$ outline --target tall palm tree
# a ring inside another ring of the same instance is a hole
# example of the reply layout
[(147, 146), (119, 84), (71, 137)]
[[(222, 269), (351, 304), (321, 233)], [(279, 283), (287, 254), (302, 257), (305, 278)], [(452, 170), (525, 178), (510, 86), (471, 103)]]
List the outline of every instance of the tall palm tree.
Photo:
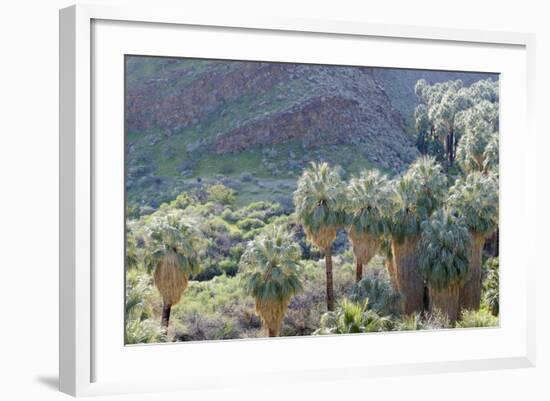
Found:
[(367, 265), (380, 246), (382, 238), (386, 231), (385, 222), (383, 215), (384, 205), (387, 200), (387, 179), (376, 170), (364, 171), (359, 177), (351, 179), (347, 188), (346, 195), (346, 213), (348, 217), (348, 234), (352, 244), (356, 262), (356, 282), (359, 282), (363, 276), (363, 265)]
[(325, 255), (326, 277), (326, 288), (327, 310), (334, 311), (334, 297), (332, 267), (332, 245), (336, 237), (337, 230), (345, 225), (345, 213), (343, 209), (343, 187), (340, 175), (326, 163), (316, 163), (312, 162), (309, 168), (305, 169), (298, 182), (297, 188), (294, 194), (294, 201), (297, 219), (302, 226), (308, 239), (323, 251)]
[(478, 310), (480, 305), (482, 279), (481, 275), (483, 246), (486, 238), (492, 234), (497, 227), (499, 211), (498, 194), (498, 180), (492, 175), (485, 175), (480, 172), (475, 171), (465, 177), (458, 179), (450, 191), (448, 204), (458, 216), (463, 216), (472, 238), (470, 261), (470, 273), (460, 292), (460, 306), (464, 309)]
[(391, 265), (399, 291), (404, 297), (404, 313), (409, 314), (422, 311), (424, 307), (424, 281), (418, 269), (417, 250), (417, 245), (420, 238), (421, 225), (441, 203), (447, 193), (447, 180), (442, 171), (442, 167), (431, 157), (421, 157), (411, 165), (409, 169), (401, 179), (393, 182), (391, 199), (386, 214), (391, 235), (393, 261)]
[(266, 332), (269, 337), (279, 336), (281, 325), (285, 312), (292, 297), (303, 289), (299, 279), (299, 263), (301, 256), (300, 248), (283, 226), (270, 226), (265, 231), (250, 242), (240, 261), (243, 272), (242, 278), (244, 282), (245, 291), (250, 295), (255, 298), (256, 310), (261, 317)]
[(164, 214), (160, 213), (153, 218), (149, 225), (150, 253), (147, 261), (154, 270), (154, 282), (163, 299), (163, 309), (161, 321), (162, 330), (166, 333), (169, 323), (171, 307), (179, 302), (183, 293), (188, 286), (189, 276), (199, 272), (198, 249), (201, 236), (194, 223), (187, 220), (179, 209)]
[(464, 219), (456, 216), (444, 210), (437, 210), (430, 219), (421, 224), (421, 237), (418, 247), (420, 271), (428, 284), (431, 310), (438, 309), (448, 316), (450, 322), (455, 322), (459, 316), (459, 290), (468, 273), (469, 265), (470, 236)]

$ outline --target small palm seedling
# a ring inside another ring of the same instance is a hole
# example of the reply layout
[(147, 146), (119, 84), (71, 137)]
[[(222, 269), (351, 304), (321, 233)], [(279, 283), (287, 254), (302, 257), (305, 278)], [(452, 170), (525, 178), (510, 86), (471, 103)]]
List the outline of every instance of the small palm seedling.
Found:
[(384, 218), (382, 212), (384, 208), (383, 204), (387, 201), (387, 179), (376, 170), (364, 172), (358, 177), (351, 179), (347, 189), (347, 194), (346, 211), (349, 222), (348, 234), (352, 243), (356, 264), (356, 282), (359, 282), (363, 276), (363, 265), (367, 265), (378, 249), (383, 235), (386, 231)]
[(480, 172), (472, 172), (467, 176), (458, 180), (450, 190), (448, 204), (456, 214), (463, 217), (472, 237), (472, 242), (470, 260), (470, 272), (469, 277), (460, 291), (460, 305), (462, 309), (469, 309), (478, 310), (480, 306), (482, 277), (481, 276), (483, 246), (486, 238), (492, 234), (498, 225), (498, 184), (496, 178), (491, 175), (485, 175)]
[(161, 214), (154, 216), (149, 226), (150, 254), (148, 259), (150, 267), (154, 268), (154, 282), (163, 299), (163, 308), (161, 324), (164, 333), (166, 333), (169, 323), (171, 308), (180, 301), (182, 295), (188, 285), (190, 275), (199, 273), (198, 248), (201, 236), (193, 223), (186, 221), (181, 211), (172, 211), (167, 214)]
[(366, 277), (354, 285), (350, 296), (350, 300), (356, 303), (363, 303), (368, 300), (368, 304), (369, 308), (382, 315), (399, 315), (402, 309), (402, 296), (393, 290), (390, 284), (387, 280), (380, 277)]
[(469, 267), (468, 261), (470, 242), (470, 236), (463, 218), (455, 216), (444, 210), (437, 210), (430, 219), (422, 223), (422, 230), (421, 237), (418, 247), (420, 271), (428, 284), (431, 310), (439, 309), (448, 316), (451, 322), (455, 322), (459, 315), (459, 289), (467, 276)]
[(245, 291), (255, 299), (256, 311), (260, 315), (266, 332), (269, 337), (275, 337), (280, 335), (281, 324), (288, 305), (292, 297), (303, 289), (299, 279), (299, 263), (301, 256), (300, 248), (294, 241), (291, 235), (281, 226), (269, 226), (266, 231), (250, 242), (240, 261)]
[(334, 310), (334, 297), (332, 263), (332, 247), (338, 229), (345, 225), (345, 214), (343, 207), (344, 190), (339, 174), (326, 163), (319, 164), (312, 162), (309, 168), (305, 169), (298, 182), (297, 188), (294, 194), (294, 202), (298, 221), (303, 227), (307, 238), (325, 253), (327, 310)]
[(326, 313), (321, 317), (320, 326), (313, 334), (317, 335), (336, 334), (347, 334), (373, 332), (387, 331), (392, 330), (394, 323), (391, 318), (379, 314), (374, 310), (369, 307), (368, 299), (361, 304), (354, 303), (345, 299), (336, 312), (330, 311)]
[(421, 223), (430, 217), (431, 213), (440, 205), (446, 194), (447, 188), (447, 181), (440, 165), (432, 158), (422, 157), (415, 162), (401, 179), (393, 182), (392, 193), (386, 216), (391, 234), (393, 262), (391, 266), (395, 274), (396, 281), (399, 292), (404, 296), (404, 314), (409, 314), (424, 311), (424, 281), (418, 269), (417, 250), (417, 245), (420, 238)]

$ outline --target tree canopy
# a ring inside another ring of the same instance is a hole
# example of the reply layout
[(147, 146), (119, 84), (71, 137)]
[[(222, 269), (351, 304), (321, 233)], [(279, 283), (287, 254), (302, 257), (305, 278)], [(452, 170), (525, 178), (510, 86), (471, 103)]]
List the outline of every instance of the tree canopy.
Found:
[(243, 272), (242, 279), (244, 283), (245, 291), (256, 299), (265, 302), (284, 302), (303, 289), (299, 277), (299, 270), (301, 255), (301, 250), (292, 237), (283, 226), (271, 226), (249, 243), (241, 258), (240, 265)]
[(421, 237), (418, 247), (420, 272), (430, 287), (441, 290), (452, 284), (461, 284), (467, 276), (469, 264), (470, 235), (463, 217), (458, 217), (445, 210), (441, 209), (433, 213), (430, 219), (423, 222)]
[(486, 236), (492, 233), (498, 224), (499, 205), (498, 198), (498, 182), (495, 176), (489, 175), (485, 175), (479, 172), (475, 171), (464, 177), (459, 178), (451, 188), (449, 192), (448, 206), (458, 215), (464, 217), (467, 226), (470, 232)]

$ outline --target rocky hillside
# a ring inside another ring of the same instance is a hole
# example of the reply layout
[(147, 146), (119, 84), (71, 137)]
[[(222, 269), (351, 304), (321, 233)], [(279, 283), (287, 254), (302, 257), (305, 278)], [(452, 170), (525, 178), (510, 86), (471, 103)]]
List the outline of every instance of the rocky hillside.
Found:
[(242, 176), (254, 176), (259, 188), (249, 188), (249, 196), (260, 198), (279, 192), (288, 198), (296, 177), (310, 160), (323, 160), (343, 166), (346, 173), (354, 173), (364, 168), (376, 167), (389, 173), (401, 172), (418, 154), (405, 128), (408, 115), (415, 106), (414, 83), (422, 76), (430, 81), (456, 78), (451, 73), (440, 73), (427, 77), (415, 71), (400, 70), (273, 63), (142, 57), (131, 56), (126, 59), (126, 94), (127, 192), (130, 203), (155, 206), (183, 189), (203, 180), (222, 179), (236, 186)]

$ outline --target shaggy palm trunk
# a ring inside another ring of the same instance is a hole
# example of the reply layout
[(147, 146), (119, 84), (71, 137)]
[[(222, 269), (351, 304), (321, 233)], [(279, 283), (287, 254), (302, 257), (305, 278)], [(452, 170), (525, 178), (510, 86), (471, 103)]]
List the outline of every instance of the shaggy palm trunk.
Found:
[(356, 282), (359, 282), (363, 277), (363, 266), (368, 264), (376, 252), (379, 247), (380, 241), (369, 234), (359, 233), (353, 228), (349, 230), (348, 235), (351, 241), (356, 261)]
[(410, 314), (424, 311), (424, 282), (418, 269), (417, 256), (416, 250), (419, 237), (415, 236), (406, 238), (403, 242), (392, 241), (392, 249), (396, 280), (397, 285), (399, 292), (404, 296), (404, 310), (405, 314)]
[(429, 288), (430, 306), (430, 310), (433, 312), (438, 309), (448, 316), (450, 322), (453, 323), (458, 320), (459, 312), (459, 300), (460, 286), (457, 284), (453, 284), (448, 287), (441, 289), (436, 289), (432, 287)]
[(358, 282), (362, 280), (363, 276), (363, 266), (362, 262), (361, 262), (356, 259), (356, 282)]
[(387, 269), (390, 280), (391, 285), (394, 291), (399, 292), (399, 288), (398, 286), (395, 268), (395, 264), (393, 259), (393, 255), (388, 255), (386, 256), (385, 265), (386, 269)]
[(281, 326), (284, 315), (289, 303), (289, 299), (282, 302), (277, 302), (263, 301), (256, 299), (256, 311), (261, 317), (264, 329), (268, 337), (279, 337)]
[(483, 234), (475, 233), (471, 235), (473, 239), (471, 247), (470, 263), (469, 265), (470, 269), (469, 276), (460, 291), (459, 300), (460, 309), (473, 310), (479, 310), (481, 297), (481, 284), (482, 253), (485, 237)]
[(328, 311), (334, 311), (334, 297), (333, 280), (332, 265), (332, 261), (331, 246), (328, 246), (325, 250), (326, 277), (326, 295), (327, 307)]
[(171, 305), (169, 304), (163, 304), (163, 308), (161, 322), (161, 326), (164, 331), (167, 331), (169, 324), (170, 315), (171, 311)]

